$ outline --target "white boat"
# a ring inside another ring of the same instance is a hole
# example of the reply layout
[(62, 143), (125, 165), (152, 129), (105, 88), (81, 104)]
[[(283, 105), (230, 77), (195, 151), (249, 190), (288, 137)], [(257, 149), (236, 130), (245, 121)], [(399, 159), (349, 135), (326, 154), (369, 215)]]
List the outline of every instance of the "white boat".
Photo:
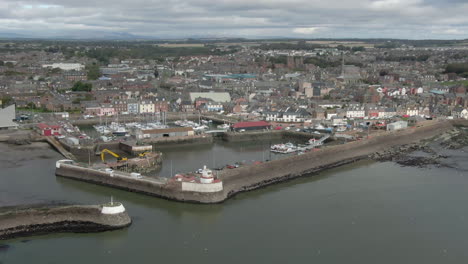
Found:
[(325, 128), (323, 125), (319, 124), (317, 124), (316, 126), (315, 124), (315, 129), (322, 130), (326, 129)]
[(299, 148), (293, 144), (291, 143), (287, 143), (285, 144), (278, 144), (271, 146), (271, 150), (272, 152), (284, 154), (291, 153), (298, 151)]
[(125, 128), (126, 127), (119, 127), (111, 133), (114, 135), (119, 136), (123, 136), (127, 135), (128, 132), (127, 131)]
[(192, 128), (196, 131), (202, 131), (208, 129), (209, 127), (205, 125), (201, 125), (203, 126), (197, 126)]

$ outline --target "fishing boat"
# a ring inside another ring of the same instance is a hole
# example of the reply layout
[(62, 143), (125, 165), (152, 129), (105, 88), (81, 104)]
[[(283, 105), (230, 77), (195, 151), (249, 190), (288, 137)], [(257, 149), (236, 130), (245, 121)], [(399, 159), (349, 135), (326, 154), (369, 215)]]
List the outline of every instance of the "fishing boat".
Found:
[(126, 136), (128, 133), (126, 129), (124, 128), (126, 127), (119, 127), (111, 133), (116, 136)]

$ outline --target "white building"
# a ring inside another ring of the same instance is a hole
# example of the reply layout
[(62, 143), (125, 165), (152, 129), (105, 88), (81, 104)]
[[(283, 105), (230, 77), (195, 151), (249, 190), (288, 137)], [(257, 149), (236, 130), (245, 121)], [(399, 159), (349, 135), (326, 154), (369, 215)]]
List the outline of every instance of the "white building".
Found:
[(379, 118), (391, 118), (395, 116), (396, 116), (396, 109), (394, 108), (386, 108), (379, 111)]
[(223, 103), (230, 102), (231, 100), (230, 94), (227, 92), (191, 92), (190, 94), (190, 98), (193, 103), (197, 98), (206, 98), (210, 99), (215, 102)]
[(15, 105), (11, 105), (3, 109), (0, 109), (0, 129), (14, 129), (18, 127), (18, 125), (14, 122), (12, 121), (16, 118)]
[(393, 131), (407, 128), (408, 124), (408, 122), (404, 121), (398, 121), (396, 122), (387, 124), (387, 131)]
[(207, 111), (222, 111), (223, 109), (223, 105), (219, 103), (212, 102), (208, 102), (205, 106)]
[(468, 119), (468, 110), (467, 109), (463, 109), (460, 114), (460, 118)]
[(346, 117), (349, 118), (364, 118), (366, 116), (365, 112), (365, 108), (363, 107), (355, 107), (351, 108), (348, 108), (346, 111)]
[(54, 63), (52, 64), (43, 64), (42, 67), (45, 68), (58, 68), (65, 71), (72, 71), (70, 70), (80, 71), (84, 69), (84, 65), (83, 65), (79, 63)]
[(415, 116), (419, 115), (419, 109), (416, 107), (412, 108), (408, 108), (406, 112), (407, 115), (411, 116)]
[(154, 103), (151, 101), (141, 101), (139, 105), (139, 112), (140, 114), (149, 113), (153, 113), (155, 112)]

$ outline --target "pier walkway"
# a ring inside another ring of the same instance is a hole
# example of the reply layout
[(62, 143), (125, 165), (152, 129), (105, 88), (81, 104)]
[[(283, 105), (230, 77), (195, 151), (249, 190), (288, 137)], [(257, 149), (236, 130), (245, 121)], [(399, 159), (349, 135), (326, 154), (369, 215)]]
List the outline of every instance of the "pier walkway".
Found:
[(53, 136), (45, 136), (46, 141), (52, 146), (61, 154), (66, 158), (72, 160), (76, 160), (75, 156), (69, 152), (63, 147), (61, 143), (56, 140)]

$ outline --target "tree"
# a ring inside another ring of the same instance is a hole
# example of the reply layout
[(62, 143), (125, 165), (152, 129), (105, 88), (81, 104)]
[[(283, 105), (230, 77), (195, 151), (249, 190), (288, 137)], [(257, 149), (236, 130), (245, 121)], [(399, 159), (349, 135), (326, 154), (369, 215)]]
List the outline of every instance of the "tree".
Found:
[(50, 70), (50, 73), (55, 74), (57, 74), (61, 72), (61, 69), (59, 68), (54, 68)]
[(357, 47), (352, 47), (351, 51), (352, 50), (354, 52), (361, 51), (359, 52), (365, 51), (365, 48), (362, 46), (355, 46)]
[(385, 76), (389, 74), (389, 71), (385, 69), (381, 69), (383, 70), (380, 70), (379, 75), (381, 76)]
[(4, 64), (4, 61), (0, 60), (0, 66), (4, 66), (5, 62)]
[(97, 80), (101, 75), (100, 71), (99, 66), (94, 63), (90, 65), (86, 65), (87, 75), (88, 80)]
[(6, 62), (4, 65), (9, 68), (14, 68), (14, 64), (11, 62)]
[(449, 64), (446, 66), (445, 73), (454, 73), (460, 75), (464, 75), (468, 73), (468, 63), (452, 63), (454, 64)]
[(30, 109), (36, 109), (36, 105), (32, 102), (30, 102), (27, 104), (27, 108)]
[(14, 99), (10, 96), (5, 96), (0, 99), (3, 106), (10, 105), (10, 104), (13, 100)]
[(79, 81), (75, 83), (72, 88), (72, 91), (83, 91), (90, 92), (92, 89), (92, 84), (90, 83), (84, 83), (80, 81)]

